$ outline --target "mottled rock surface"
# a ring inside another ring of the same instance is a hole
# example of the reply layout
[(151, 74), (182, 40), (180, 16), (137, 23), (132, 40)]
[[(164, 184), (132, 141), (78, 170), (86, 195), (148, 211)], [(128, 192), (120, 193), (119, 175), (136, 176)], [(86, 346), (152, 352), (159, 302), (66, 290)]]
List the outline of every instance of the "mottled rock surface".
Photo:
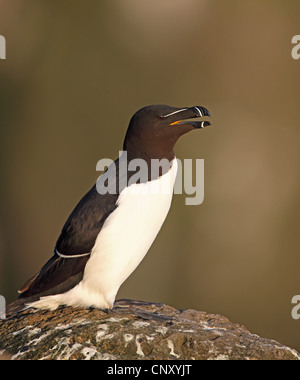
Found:
[(88, 310), (67, 308), (61, 308), (53, 312), (28, 310), (16, 315), (8, 316), (6, 320), (0, 321), (0, 354), (15, 360), (48, 359), (59, 359), (63, 360), (74, 359), (126, 359), (130, 360), (141, 359), (161, 359), (232, 360), (237, 359), (244, 360), (251, 359), (264, 360), (300, 360), (300, 355), (294, 350), (272, 340), (265, 339), (251, 333), (244, 327), (233, 323), (223, 316), (210, 314), (194, 310), (178, 310), (166, 305), (126, 300), (119, 300), (112, 311), (106, 312), (95, 309)]

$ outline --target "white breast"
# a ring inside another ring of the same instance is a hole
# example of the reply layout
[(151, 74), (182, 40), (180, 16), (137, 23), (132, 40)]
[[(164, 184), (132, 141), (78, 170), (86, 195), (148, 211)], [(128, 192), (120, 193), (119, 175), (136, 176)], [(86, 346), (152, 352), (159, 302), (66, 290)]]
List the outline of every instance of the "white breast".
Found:
[(96, 307), (104, 309), (112, 308), (117, 292), (122, 284), (138, 266), (148, 251), (161, 228), (169, 211), (173, 194), (173, 190), (178, 168), (177, 160), (175, 158), (171, 170), (156, 180), (140, 184), (134, 184), (124, 189), (119, 196), (117, 209), (108, 217), (99, 234), (91, 253), (91, 257), (87, 263), (82, 281), (67, 293), (44, 297), (37, 301), (27, 306), (31, 307), (54, 310), (61, 305), (80, 307)]
[(155, 239), (163, 224), (170, 208), (177, 171), (177, 161), (175, 158), (171, 170), (156, 180), (140, 184), (134, 184), (124, 189), (119, 196), (117, 209), (108, 217), (98, 236), (90, 258), (86, 266), (83, 279), (78, 285), (67, 293), (56, 296), (56, 302), (71, 306), (92, 306), (102, 308), (111, 308), (121, 284), (125, 281), (141, 262)]

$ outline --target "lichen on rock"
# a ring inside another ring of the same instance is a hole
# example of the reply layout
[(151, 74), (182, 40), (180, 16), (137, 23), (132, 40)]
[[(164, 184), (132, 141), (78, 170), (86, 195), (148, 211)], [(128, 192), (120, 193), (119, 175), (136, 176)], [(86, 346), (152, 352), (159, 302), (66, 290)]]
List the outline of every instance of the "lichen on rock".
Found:
[(251, 333), (244, 327), (233, 323), (224, 317), (194, 310), (179, 310), (163, 304), (149, 303), (139, 301), (119, 300), (112, 311), (107, 312), (96, 309), (87, 309), (61, 308), (55, 311), (38, 311), (30, 309), (14, 315), (8, 316), (6, 320), (0, 321), (0, 355), (9, 355), (10, 359), (17, 360), (33, 360), (37, 359), (48, 360), (135, 360), (140, 359), (157, 360), (175, 359), (182, 360), (192, 359), (199, 360), (264, 360), (300, 360), (300, 355), (294, 350), (272, 340), (265, 339)]

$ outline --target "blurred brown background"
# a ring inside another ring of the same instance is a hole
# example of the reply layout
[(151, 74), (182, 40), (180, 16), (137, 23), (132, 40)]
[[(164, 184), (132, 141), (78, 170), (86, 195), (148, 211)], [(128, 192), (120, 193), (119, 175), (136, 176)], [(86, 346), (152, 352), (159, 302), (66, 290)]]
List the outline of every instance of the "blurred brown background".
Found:
[(160, 103), (178, 106), (204, 105), (213, 113), (213, 128), (187, 134), (177, 145), (176, 153), (179, 158), (205, 158), (205, 203), (198, 207), (184, 206), (185, 195), (176, 195), (167, 221), (143, 263), (121, 288), (118, 297), (164, 302), (179, 308), (194, 308), (228, 316), (233, 321), (246, 325), (252, 332), (275, 339), (300, 350), (300, 321), (291, 319), (292, 297), (299, 293), (300, 239), (299, 229), (300, 209), (300, 146), (299, 84), (300, 62), (291, 58), (291, 38), (300, 32), (300, 1), (255, 0), (233, 1), (213, 0), (88, 0), (0, 0), (0, 34), (6, 37), (8, 59), (0, 61), (1, 211), (0, 230), (0, 293), (10, 301), (15, 298), (18, 287), (41, 267), (50, 256), (63, 224), (77, 202), (97, 179), (96, 164), (100, 158), (117, 158), (130, 117), (141, 106)]

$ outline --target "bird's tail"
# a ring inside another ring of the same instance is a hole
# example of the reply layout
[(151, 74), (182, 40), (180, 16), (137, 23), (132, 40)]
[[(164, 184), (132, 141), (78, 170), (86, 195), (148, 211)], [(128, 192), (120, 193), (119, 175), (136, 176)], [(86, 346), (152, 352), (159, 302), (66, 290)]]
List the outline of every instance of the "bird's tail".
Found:
[(8, 305), (6, 310), (6, 314), (7, 316), (18, 313), (19, 312), (26, 308), (26, 301), (23, 299), (17, 299), (17, 300)]
[(22, 311), (26, 309), (28, 309), (28, 305), (26, 304), (37, 301), (39, 299), (39, 295), (34, 296), (21, 298), (20, 297), (8, 305), (6, 309), (6, 316), (9, 316), (15, 314)]

